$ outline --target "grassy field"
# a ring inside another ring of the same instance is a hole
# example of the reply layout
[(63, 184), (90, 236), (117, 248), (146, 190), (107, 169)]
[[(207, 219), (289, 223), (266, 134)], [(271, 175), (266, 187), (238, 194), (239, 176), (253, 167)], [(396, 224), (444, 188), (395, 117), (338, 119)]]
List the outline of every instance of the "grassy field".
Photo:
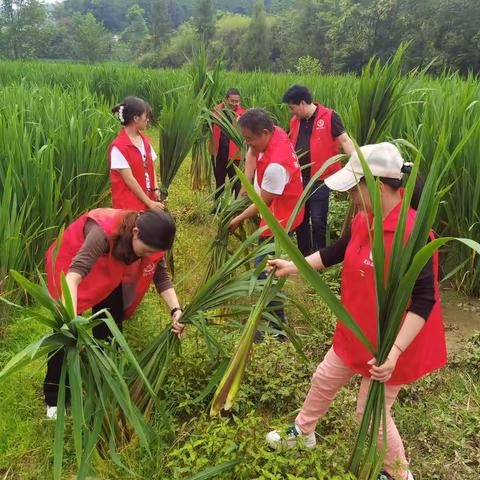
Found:
[[(315, 329), (307, 325), (293, 308), (287, 308), (287, 315), (301, 336), (308, 363), (302, 362), (290, 344), (268, 339), (256, 347), (232, 415), (213, 419), (208, 416), (209, 397), (200, 401), (195, 399), (211, 378), (213, 369), (201, 340), (192, 332), (183, 340), (181, 357), (176, 360), (164, 389), (163, 408), (153, 419), (156, 438), (151, 459), (134, 441), (120, 453), (122, 462), (142, 478), (157, 479), (184, 479), (205, 468), (240, 456), (244, 461), (220, 479), (342, 479), (351, 478), (343, 471), (355, 437), (354, 411), (358, 378), (336, 398), (329, 413), (320, 422), (317, 429), (317, 447), (311, 452), (294, 450), (280, 454), (269, 451), (264, 441), (265, 434), (270, 430), (288, 423), (300, 406), (307, 391), (311, 374), (331, 343), (334, 320), (329, 312), (299, 277), (287, 282), (287, 291), (305, 304), (315, 322)], [(416, 480), (463, 480), (480, 478), (480, 334), (468, 341), (465, 337), (447, 367), (402, 390), (394, 409), (394, 416), (404, 439)], [(0, 386), (0, 479), (46, 479), (51, 477), (54, 424), (45, 419), (41, 388), (45, 366), (38, 362), (34, 368), (17, 374)], [(182, 302), (188, 302), (202, 278), (209, 246), (216, 228), (210, 215), (211, 203), (205, 200), (206, 192), (195, 192), (190, 188), (189, 163), (185, 162), (170, 191), (169, 207), (177, 219), (178, 233), (175, 246), (176, 288)], [(139, 351), (168, 321), (168, 315), (159, 297), (152, 292), (135, 315), (125, 326), (126, 337), (134, 350)], [(2, 319), (0, 337), (0, 365), (40, 334), (43, 328), (11, 311)], [(99, 456), (94, 463), (100, 479), (130, 479), (136, 477)], [(215, 329), (227, 352), (232, 350), (239, 331), (227, 329), (220, 323)], [(75, 465), (72, 439), (66, 446), (65, 478), (74, 478)], [(333, 203), (331, 223), (335, 224), (344, 205), (338, 200)], [(339, 274), (338, 270), (325, 274), (330, 284), (338, 286)], [(448, 303), (466, 302), (455, 296)]]

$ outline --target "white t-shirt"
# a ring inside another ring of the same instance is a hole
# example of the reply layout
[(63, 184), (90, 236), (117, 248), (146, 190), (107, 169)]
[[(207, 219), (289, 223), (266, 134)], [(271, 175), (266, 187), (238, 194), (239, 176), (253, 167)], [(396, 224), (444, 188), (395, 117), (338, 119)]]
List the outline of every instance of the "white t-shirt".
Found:
[[(110, 153), (110, 168), (116, 170), (126, 169), (130, 168), (130, 167), (126, 159), (117, 147), (114, 146)], [(146, 186), (147, 190), (151, 189), (151, 184), (147, 169), (146, 160), (146, 155), (145, 148), (143, 142), (141, 146), (135, 145), (141, 153), (144, 163), (145, 170)], [(152, 146), (150, 145), (152, 161), (156, 161), (157, 156)]]
[[(270, 163), (267, 167), (264, 173), (261, 186), (259, 186), (257, 176), (257, 171), (255, 171), (254, 180), (254, 187), (257, 193), (260, 194), (260, 188), (270, 193), (278, 195), (282, 194), (286, 186), (290, 180), (290, 176), (288, 172), (282, 165), (275, 163)], [(262, 154), (258, 157), (261, 158)]]

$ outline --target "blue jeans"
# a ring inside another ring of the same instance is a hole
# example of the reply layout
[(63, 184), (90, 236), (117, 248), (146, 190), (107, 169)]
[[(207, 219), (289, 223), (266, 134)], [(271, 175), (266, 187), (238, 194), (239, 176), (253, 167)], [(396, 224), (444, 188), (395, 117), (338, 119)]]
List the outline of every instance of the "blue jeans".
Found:
[[(305, 204), (305, 212), (303, 221), (296, 230), (298, 247), (304, 256), (309, 255), (326, 246), (326, 236), (330, 189), (325, 185), (319, 182), (315, 182), (310, 195)], [(304, 182), (304, 189), (309, 181)]]
[[(285, 323), (287, 322), (283, 306), (283, 301), (279, 300), (272, 300), (267, 306), (273, 314), (277, 316), (281, 321)], [(278, 330), (283, 330), (280, 324), (270, 320), (268, 324), (270, 328)], [(254, 258), (254, 266), (257, 267), (264, 259), (266, 255), (262, 254)], [(259, 242), (260, 244), (272, 241), (272, 238), (268, 237), (260, 237)], [(264, 269), (259, 275), (258, 278), (263, 280), (267, 278), (267, 273)]]

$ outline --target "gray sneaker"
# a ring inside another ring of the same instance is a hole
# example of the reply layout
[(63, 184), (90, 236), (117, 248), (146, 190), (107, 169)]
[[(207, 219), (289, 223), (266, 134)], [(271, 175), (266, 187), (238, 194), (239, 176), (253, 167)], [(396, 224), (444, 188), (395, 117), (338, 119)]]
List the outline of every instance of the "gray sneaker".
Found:
[(266, 436), (266, 440), (270, 447), (274, 449), (290, 448), (297, 446), (304, 446), (305, 448), (312, 449), (315, 447), (316, 443), (315, 433), (303, 434), (297, 425), (294, 424), (283, 432), (276, 430), (269, 432)]
[[(386, 471), (382, 469), (380, 473), (377, 478), (377, 480), (394, 480), (392, 476), (390, 475)], [(415, 480), (411, 471), (408, 471), (408, 475), (407, 480)]]

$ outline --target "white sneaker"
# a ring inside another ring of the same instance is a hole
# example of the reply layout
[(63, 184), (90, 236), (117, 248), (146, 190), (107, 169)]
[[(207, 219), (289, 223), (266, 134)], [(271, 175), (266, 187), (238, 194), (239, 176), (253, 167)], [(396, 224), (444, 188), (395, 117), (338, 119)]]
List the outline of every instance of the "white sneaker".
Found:
[(47, 410), (46, 415), (47, 419), (52, 420), (56, 420), (57, 418), (57, 406), (47, 406)]
[(316, 443), (315, 433), (303, 434), (297, 425), (293, 425), (285, 430), (283, 433), (277, 430), (269, 432), (266, 436), (266, 440), (270, 447), (274, 449), (288, 448), (296, 446), (297, 442), (302, 446), (309, 449), (313, 449), (315, 447)]

